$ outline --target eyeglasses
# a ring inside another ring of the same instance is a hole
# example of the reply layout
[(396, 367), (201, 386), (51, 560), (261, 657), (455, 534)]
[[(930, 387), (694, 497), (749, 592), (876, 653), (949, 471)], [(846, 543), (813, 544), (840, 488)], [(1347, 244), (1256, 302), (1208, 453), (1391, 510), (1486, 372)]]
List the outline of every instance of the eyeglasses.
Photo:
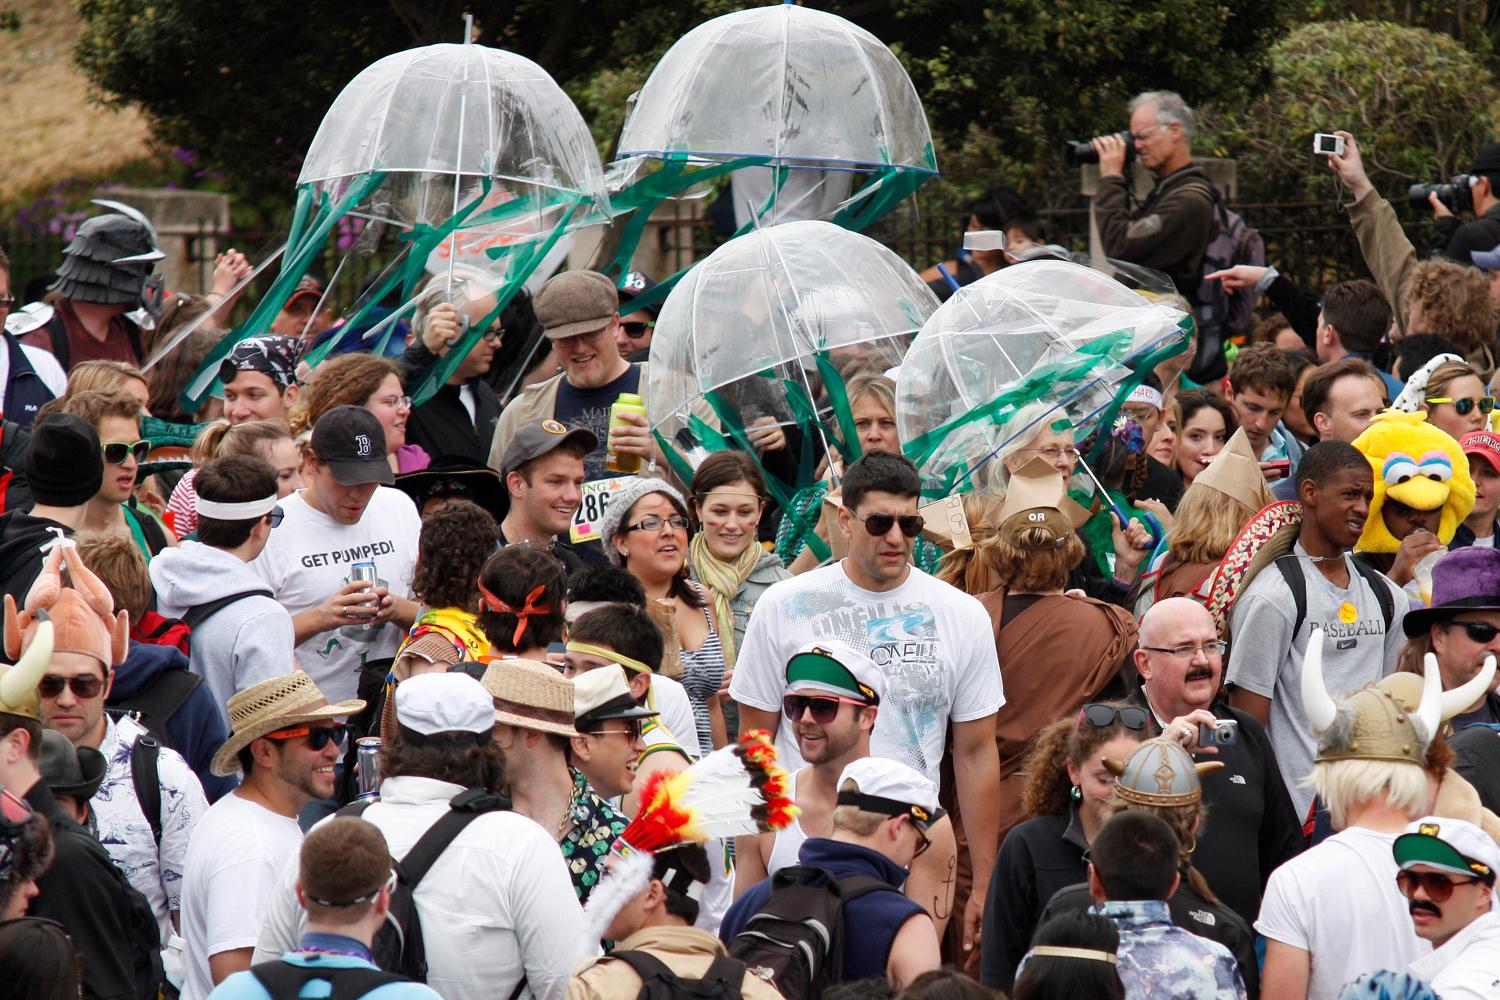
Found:
[(1135, 731), (1141, 731), (1145, 729), (1149, 717), (1145, 709), (1133, 706), (1116, 707), (1105, 703), (1090, 703), (1083, 706), (1075, 724), (1075, 729), (1080, 728), (1085, 721), (1094, 728), (1105, 728), (1113, 725), (1116, 720), (1126, 728)]
[(482, 341), (493, 346), (499, 346), (503, 340), (503, 330), (497, 329), (491, 329), (483, 334), (481, 338)]
[(617, 720), (626, 724), (626, 729), (591, 730), (587, 731), (588, 735), (599, 736), (626, 735), (631, 743), (643, 739), (643, 721), (638, 718)]
[(1037, 454), (1043, 457), (1046, 461), (1055, 463), (1060, 459), (1065, 457), (1069, 463), (1076, 463), (1080, 454), (1077, 448), (1069, 446), (1058, 446), (1054, 445), (1041, 448), (1033, 448), (1019, 449), (1019, 451)]
[(305, 726), (283, 730), (267, 734), (267, 738), (280, 741), (284, 741), (299, 738), (305, 738), (309, 747), (316, 751), (321, 751), (331, 744), (342, 745), (348, 730), (347, 723), (335, 723), (327, 727), (317, 727)]
[(111, 465), (122, 465), (128, 457), (133, 456), (137, 463), (145, 463), (151, 449), (151, 442), (146, 440), (139, 440), (133, 443), (119, 442), (106, 442), (101, 444), (101, 449), (105, 463)]
[(1463, 398), (1441, 397), (1430, 397), (1425, 400), (1430, 404), (1451, 404), (1458, 415), (1467, 415), (1477, 406), (1481, 413), (1489, 414), (1495, 407), (1495, 401), (1493, 397), (1486, 396), (1478, 399), (1467, 397)]
[(648, 322), (621, 322), (620, 327), (627, 337), (633, 340), (637, 340), (642, 338), (654, 328), (654, 323)]
[(37, 684), (37, 693), (44, 698), (55, 698), (61, 695), (65, 687), (70, 689), (76, 697), (86, 699), (96, 698), (101, 693), (104, 682), (98, 677), (84, 675), (65, 677), (58, 675), (44, 675)]
[(1493, 640), (1497, 634), (1500, 634), (1500, 627), (1485, 622), (1456, 620), (1446, 623), (1446, 627), (1460, 627), (1464, 628), (1468, 638), (1472, 641), (1479, 644), (1486, 644)]
[(1436, 903), (1443, 903), (1450, 899), (1456, 886), (1470, 884), (1481, 880), (1477, 878), (1460, 879), (1456, 880), (1438, 872), (1418, 872), (1403, 870), (1397, 873), (1396, 880), (1399, 891), (1409, 899), (1413, 898), (1416, 889), (1420, 886), (1427, 898)]
[(899, 525), (902, 534), (908, 538), (914, 538), (925, 528), (925, 519), (920, 515), (894, 515), (886, 513), (873, 513), (862, 516), (847, 505), (845, 509), (857, 520), (863, 523), (869, 535), (879, 537), (888, 534), (894, 526)]
[(266, 516), (269, 526), (273, 529), (277, 527), (282, 523), (284, 516), (284, 510), (278, 505), (270, 512)]
[(410, 410), (412, 407), (412, 398), (404, 395), (399, 397), (385, 397), (378, 399), (372, 401), (373, 403), (393, 408), (397, 410)]
[(909, 817), (913, 830), (917, 833), (918, 839), (918, 845), (913, 855), (913, 860), (918, 857), (922, 856), (931, 846), (931, 841), (922, 828), (919, 822)]
[(785, 695), (783, 702), (783, 711), (788, 720), (795, 723), (801, 720), (806, 712), (810, 710), (814, 723), (825, 724), (834, 720), (839, 712), (839, 706), (846, 703), (866, 707), (866, 702), (857, 699), (830, 695), (823, 696)]
[(1190, 658), (1201, 652), (1207, 657), (1223, 655), (1227, 647), (1227, 643), (1222, 640), (1215, 640), (1199, 644), (1190, 643), (1172, 647), (1140, 647), (1145, 650), (1165, 654), (1177, 658)]
[(633, 531), (660, 532), (665, 526), (677, 530), (687, 530), (690, 524), (689, 519), (678, 514), (665, 519), (651, 514), (635, 524), (627, 525), (627, 531)]

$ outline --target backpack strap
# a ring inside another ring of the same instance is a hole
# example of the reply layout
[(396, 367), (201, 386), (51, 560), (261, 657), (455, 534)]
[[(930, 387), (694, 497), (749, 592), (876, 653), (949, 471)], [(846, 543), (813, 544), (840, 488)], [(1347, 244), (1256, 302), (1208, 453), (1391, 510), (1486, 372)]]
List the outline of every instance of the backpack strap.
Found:
[(273, 591), (263, 588), (257, 588), (227, 595), (219, 599), (189, 608), (180, 620), (194, 630), (214, 615), (228, 607), (244, 599), (255, 596), (274, 597)]
[(1294, 618), (1293, 639), (1294, 643), (1306, 616), (1307, 605), (1306, 582), (1300, 562), (1295, 553), (1288, 553), (1276, 558), (1274, 564), (1292, 593), (1294, 604)]
[[(741, 987), (747, 967), (745, 963), (726, 955), (716, 956), (702, 977), (697, 980), (681, 978), (663, 962), (646, 951), (612, 951), (606, 958), (624, 961), (641, 978), (643, 985), (637, 1000), (646, 1000), (657, 996), (676, 997), (690, 994), (735, 1000), (741, 997)], [(666, 989), (659, 992), (652, 989), (653, 982), (660, 982)]]
[(510, 809), (510, 801), (479, 789), (469, 789), (453, 798), (449, 804), (449, 811), (428, 829), (399, 861), (398, 876), (413, 892), (445, 849), (467, 825), (485, 813)]
[(132, 782), (138, 803), (150, 826), (155, 844), (160, 847), (163, 829), (161, 814), (161, 783), (159, 771), (159, 756), (161, 744), (150, 735), (142, 734), (137, 737), (131, 751)]
[(376, 969), (365, 968), (305, 967), (281, 959), (251, 966), (249, 971), (274, 1000), (299, 997), (306, 983), (313, 980), (325, 980), (331, 985), (327, 1000), (356, 1000), (381, 987), (395, 983), (411, 982), (406, 977)]
[(64, 372), (68, 372), (70, 368), (70, 350), (66, 326), (60, 311), (54, 311), (53, 315), (44, 326), (50, 338), (51, 352)]
[(1393, 596), (1383, 574), (1356, 558), (1351, 560), (1357, 572), (1371, 588), (1375, 595), (1381, 611), (1385, 627), (1388, 632), (1393, 622), (1395, 609)]
[(173, 666), (163, 670), (156, 679), (135, 695), (122, 699), (110, 706), (119, 716), (134, 714), (160, 745), (174, 748), (168, 729), (168, 722), (203, 682), (203, 678), (187, 669)]

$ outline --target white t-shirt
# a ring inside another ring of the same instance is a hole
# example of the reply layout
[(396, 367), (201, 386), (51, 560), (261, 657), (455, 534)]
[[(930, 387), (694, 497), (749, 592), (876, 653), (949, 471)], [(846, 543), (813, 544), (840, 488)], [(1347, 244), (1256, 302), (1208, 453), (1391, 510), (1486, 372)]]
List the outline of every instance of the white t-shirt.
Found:
[[(760, 710), (781, 713), (786, 663), (795, 652), (820, 640), (836, 639), (865, 650), (884, 673), (885, 688), (871, 741), (871, 754), (902, 761), (937, 782), (949, 722), (967, 722), (996, 714), (1004, 700), (990, 617), (978, 600), (911, 566), (907, 580), (894, 590), (874, 592), (855, 586), (839, 562), (772, 585), (755, 604), (728, 693), (738, 702)], [(791, 771), (804, 765), (790, 726), (781, 717), (777, 745), (783, 766)]]
[(303, 836), (294, 817), (281, 816), (232, 792), (211, 806), (194, 829), (186, 858), (182, 892), (181, 926), (184, 945), (185, 978), (182, 990), (182, 1000), (203, 1000), (213, 989), (208, 960), (213, 954), (255, 946), (283, 862), (297, 858)]
[(1311, 953), (1311, 975), (1307, 1000), (1338, 1000), (1345, 985), (1365, 973), (1381, 969), (1402, 969), (1429, 952), (1432, 946), (1415, 934), (1407, 905), (1394, 883), (1398, 868), (1391, 850), (1396, 835), (1350, 827), (1282, 865), (1270, 875), (1254, 930), (1264, 936)]
[[(263, 553), (249, 565), (270, 586), (279, 602), (294, 616), (320, 604), (350, 580), (351, 563), (373, 560), (379, 578), (387, 582), (391, 594), (409, 598), (422, 520), (410, 498), (397, 489), (378, 487), (358, 524), (343, 525), (306, 504), (303, 490), (280, 501), (285, 520), (272, 531)], [(360, 670), (367, 660), (393, 657), (405, 632), (389, 623), (366, 630), (355, 624), (320, 633), (295, 647), (294, 656), (299, 666), (311, 676), (330, 703), (346, 700), (356, 696)]]

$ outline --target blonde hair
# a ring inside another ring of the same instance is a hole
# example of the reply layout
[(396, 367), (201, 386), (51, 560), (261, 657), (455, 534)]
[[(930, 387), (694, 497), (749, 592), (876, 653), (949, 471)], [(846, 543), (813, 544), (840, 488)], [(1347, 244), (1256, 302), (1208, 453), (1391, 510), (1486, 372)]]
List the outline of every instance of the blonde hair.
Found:
[(984, 554), (995, 539), (994, 515), (999, 511), (1000, 499), (990, 494), (971, 492), (962, 496), (963, 511), (967, 520), (972, 544), (969, 548), (945, 553), (940, 560), (937, 578), (971, 595), (988, 592), (998, 586), (992, 567), (992, 561)]
[[(854, 805), (836, 805), (832, 818), (834, 831), (846, 831), (857, 836), (871, 836), (891, 816), (865, 811)], [(839, 791), (859, 793), (858, 783), (852, 779), (846, 779), (840, 786)]]
[(1451, 396), (1449, 387), (1461, 378), (1472, 376), (1478, 378), (1484, 385), (1485, 379), (1474, 366), (1466, 362), (1449, 361), (1439, 365), (1432, 373), (1428, 380), (1421, 408), (1427, 411), (1433, 404), (1426, 403), (1426, 398), (1439, 398)]
[(277, 422), (268, 420), (256, 420), (234, 425), (221, 418), (206, 425), (199, 433), (191, 449), (191, 458), (196, 467), (216, 458), (234, 456), (264, 457), (264, 446), (282, 439), (292, 439), (286, 427)]
[(1426, 811), (1429, 792), (1428, 776), (1419, 764), (1395, 761), (1355, 760), (1317, 761), (1308, 783), (1316, 790), (1328, 808), (1333, 827), (1337, 830), (1345, 829), (1350, 811), (1384, 796), (1386, 804), (1415, 819)]
[(127, 383), (134, 381), (139, 382), (149, 390), (149, 383), (145, 375), (135, 366), (125, 362), (110, 360), (91, 360), (79, 363), (69, 371), (66, 396), (70, 398), (84, 392), (109, 393), (117, 392), (128, 393)]
[(1183, 493), (1167, 535), (1168, 551), (1171, 557), (1181, 563), (1211, 563), (1220, 561), (1243, 529), (1256, 512), (1271, 504), (1274, 498), (1262, 482), (1258, 485), (1261, 496), (1258, 507), (1253, 509), (1207, 485), (1194, 481)]

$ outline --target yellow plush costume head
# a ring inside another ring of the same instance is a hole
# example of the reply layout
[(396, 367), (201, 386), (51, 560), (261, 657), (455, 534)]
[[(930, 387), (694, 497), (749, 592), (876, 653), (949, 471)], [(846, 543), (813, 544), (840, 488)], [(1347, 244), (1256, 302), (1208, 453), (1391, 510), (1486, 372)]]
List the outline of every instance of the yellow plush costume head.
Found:
[(1386, 526), (1381, 512), (1388, 496), (1418, 511), (1442, 510), (1437, 536), (1445, 545), (1451, 541), (1458, 526), (1473, 508), (1476, 492), (1467, 460), (1457, 441), (1445, 432), (1427, 423), (1425, 413), (1387, 410), (1376, 415), (1367, 429), (1352, 444), (1366, 457), (1373, 471), (1374, 495), (1357, 551), (1395, 553), (1401, 545)]

